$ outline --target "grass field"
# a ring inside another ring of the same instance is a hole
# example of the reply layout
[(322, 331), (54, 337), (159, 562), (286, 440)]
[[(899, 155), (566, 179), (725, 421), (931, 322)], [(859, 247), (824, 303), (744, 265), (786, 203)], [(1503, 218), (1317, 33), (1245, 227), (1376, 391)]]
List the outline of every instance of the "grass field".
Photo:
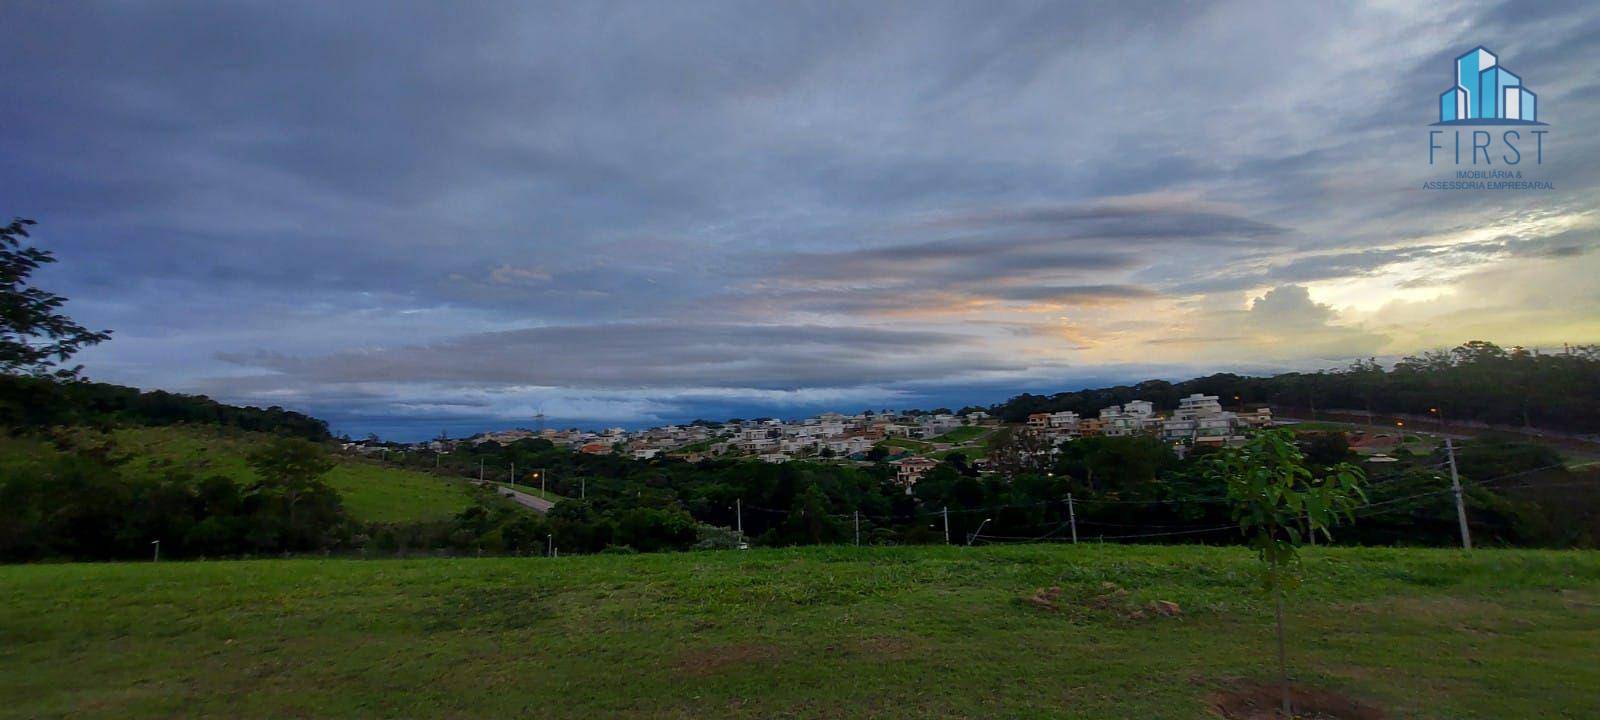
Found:
[[(1254, 556), (1241, 548), (1085, 546), (834, 548), (545, 559), (285, 560), (143, 564), (0, 566), (0, 717), (482, 717), (607, 718), (939, 717), (1204, 718), (1217, 693), (1272, 676), (1270, 611), (1253, 589)], [(1292, 662), (1300, 682), (1363, 700), (1398, 718), (1600, 718), (1600, 554), (1578, 552), (1321, 549), (1307, 553), (1309, 580), (1290, 608)], [(1057, 609), (1040, 608), (1021, 598), (1052, 584), (1063, 588)], [(1157, 599), (1178, 602), (1183, 614), (1169, 618), (1141, 610)]]
[(906, 438), (897, 438), (884, 439), (877, 444), (882, 446), (903, 448), (919, 454), (929, 452), (933, 450), (932, 444)]
[[(400, 522), (449, 518), (472, 504), (468, 482), (442, 478), (419, 472), (387, 467), (367, 459), (339, 457), (337, 465), (323, 479), (339, 492), (350, 515), (361, 521)], [(250, 450), (269, 440), (269, 436), (202, 426), (122, 427), (110, 433), (118, 453), (129, 458), (122, 468), (135, 477), (158, 478), (175, 469), (185, 470), (197, 477), (219, 474), (246, 483), (255, 478), (245, 459)], [(30, 438), (7, 438), (0, 441), (0, 471), (38, 461), (55, 451), (46, 443)], [(80, 435), (88, 439), (87, 431), (80, 431)]]
[(989, 449), (981, 445), (976, 446), (960, 447), (930, 453), (928, 457), (938, 460), (943, 460), (952, 454), (957, 453), (961, 454), (969, 460), (974, 460), (986, 458), (989, 454)]
[(969, 442), (988, 433), (988, 428), (973, 426), (963, 426), (931, 439), (933, 442), (958, 444)]

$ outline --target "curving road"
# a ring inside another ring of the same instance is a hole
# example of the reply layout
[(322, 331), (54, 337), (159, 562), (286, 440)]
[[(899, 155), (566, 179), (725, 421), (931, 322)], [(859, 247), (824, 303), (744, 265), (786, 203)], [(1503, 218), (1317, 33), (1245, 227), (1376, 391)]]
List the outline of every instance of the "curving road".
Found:
[(541, 513), (546, 513), (553, 507), (554, 503), (547, 499), (502, 485), (495, 484), (496, 492), (524, 506)]

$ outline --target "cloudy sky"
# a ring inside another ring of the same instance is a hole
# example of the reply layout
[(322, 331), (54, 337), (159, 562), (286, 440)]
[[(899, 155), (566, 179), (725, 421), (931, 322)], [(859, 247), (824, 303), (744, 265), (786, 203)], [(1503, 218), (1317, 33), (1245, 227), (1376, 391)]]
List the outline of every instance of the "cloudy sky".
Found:
[[(1278, 3), (358, 3), (19, 2), (1, 3), (0, 214), (38, 219), (38, 239), (61, 258), (40, 283), (72, 298), (69, 312), (115, 339), (80, 356), (92, 378), (314, 411), (348, 432), (414, 436), (527, 424), (541, 410), (559, 424), (645, 424), (690, 418), (994, 402), (1016, 392), (1209, 372), (1333, 366), (1356, 356), (1392, 356), (1476, 339), (1545, 347), (1600, 340), (1600, 3)], [(1507, 168), (1554, 186), (1529, 192), (1424, 190), (1457, 170), (1448, 148), (1429, 166), (1429, 131), (1458, 54), (1483, 43), (1538, 93), (1546, 130), (1542, 160)]]

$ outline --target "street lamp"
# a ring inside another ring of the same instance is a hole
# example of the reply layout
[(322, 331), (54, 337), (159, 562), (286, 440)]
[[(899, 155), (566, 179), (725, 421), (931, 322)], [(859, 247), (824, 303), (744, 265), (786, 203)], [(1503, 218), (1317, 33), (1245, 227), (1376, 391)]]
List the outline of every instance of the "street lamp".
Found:
[(992, 518), (985, 518), (979, 526), (969, 537), (968, 546), (971, 546), (986, 524), (990, 522)]
[(1404, 432), (1404, 421), (1397, 420), (1395, 424), (1398, 430), (1399, 436), (1397, 448), (1403, 444), (1405, 439)]
[(1429, 412), (1435, 415), (1437, 420), (1440, 433), (1443, 433), (1443, 422), (1442, 413), (1438, 407), (1430, 407)]

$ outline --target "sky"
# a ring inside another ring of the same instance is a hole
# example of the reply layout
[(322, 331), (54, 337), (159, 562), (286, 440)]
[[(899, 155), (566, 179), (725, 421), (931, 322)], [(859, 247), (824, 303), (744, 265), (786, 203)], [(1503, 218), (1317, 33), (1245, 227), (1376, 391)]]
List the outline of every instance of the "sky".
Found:
[[(71, 299), (67, 313), (114, 338), (78, 356), (90, 378), (312, 412), (345, 433), (410, 438), (519, 426), (641, 426), (705, 417), (797, 416), (819, 411), (990, 404), (1025, 390), (1046, 392), (1156, 377), (1337, 367), (1356, 357), (1392, 357), (1476, 339), (1545, 348), (1600, 341), (1600, 3), (942, 3), (36, 2), (1, 3), (0, 215), (35, 218), (37, 241), (60, 259), (36, 280)], [(1454, 84), (1454, 58), (1481, 43), (1539, 94), (1542, 151), (1522, 137), (1520, 164), (1454, 164), (1451, 127), (1428, 163), (1439, 94)], [(1509, 170), (1551, 186), (1533, 190), (1434, 190), (1458, 171)]]

